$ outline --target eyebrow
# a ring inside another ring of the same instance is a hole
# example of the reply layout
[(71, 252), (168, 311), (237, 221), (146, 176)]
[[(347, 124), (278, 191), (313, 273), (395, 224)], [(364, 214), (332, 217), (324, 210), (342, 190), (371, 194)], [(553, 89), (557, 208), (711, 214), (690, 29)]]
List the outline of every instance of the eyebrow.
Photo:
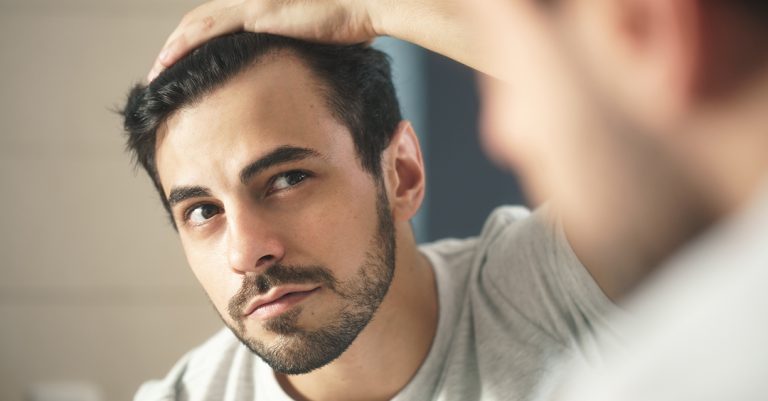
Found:
[(211, 196), (211, 192), (208, 188), (200, 186), (182, 186), (180, 187), (173, 187), (170, 192), (168, 198), (168, 202), (171, 207), (179, 203), (191, 198), (207, 197)]
[[(244, 185), (254, 176), (269, 168), (285, 163), (306, 159), (312, 157), (322, 157), (317, 151), (307, 148), (291, 146), (281, 146), (264, 156), (251, 163), (242, 169), (240, 173), (240, 180)], [(208, 197), (212, 196), (210, 189), (202, 186), (181, 186), (172, 188), (168, 196), (168, 202), (171, 207), (186, 200), (193, 198)]]
[(313, 149), (291, 146), (281, 146), (264, 156), (251, 163), (240, 171), (240, 179), (241, 183), (245, 184), (254, 176), (269, 168), (286, 163), (306, 159), (312, 157), (322, 157), (319, 153)]

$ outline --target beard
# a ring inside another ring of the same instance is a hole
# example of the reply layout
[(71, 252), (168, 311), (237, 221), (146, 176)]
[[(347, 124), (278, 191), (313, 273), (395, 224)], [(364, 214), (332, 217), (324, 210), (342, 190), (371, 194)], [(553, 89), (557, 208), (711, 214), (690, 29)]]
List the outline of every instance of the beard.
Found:
[[(372, 319), (388, 290), (394, 275), (395, 259), (395, 239), (394, 226), (389, 209), (389, 203), (382, 183), (378, 183), (377, 206), (378, 227), (372, 238), (364, 261), (353, 278), (344, 282), (339, 282), (330, 269), (322, 266), (289, 266), (275, 263), (258, 276), (246, 276), (239, 290), (228, 303), (228, 313), (234, 323), (232, 324), (219, 312), (224, 322), (241, 342), (256, 354), (276, 372), (291, 375), (308, 373), (333, 361), (343, 353)], [(300, 305), (264, 322), (264, 329), (279, 335), (277, 340), (269, 345), (255, 338), (247, 336), (241, 311), (248, 301), (257, 295), (266, 293), (273, 287), (285, 284), (298, 284), (315, 283), (320, 284), (334, 293), (342, 300), (343, 304), (332, 319), (321, 328), (310, 330), (299, 327), (298, 321), (303, 309)]]

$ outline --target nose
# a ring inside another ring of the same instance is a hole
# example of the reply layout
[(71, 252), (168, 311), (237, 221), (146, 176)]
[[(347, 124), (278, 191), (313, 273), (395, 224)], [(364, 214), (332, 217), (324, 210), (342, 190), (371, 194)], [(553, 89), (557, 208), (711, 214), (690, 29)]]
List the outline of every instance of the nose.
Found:
[(227, 237), (228, 260), (232, 270), (239, 274), (245, 274), (251, 272), (261, 272), (283, 259), (285, 252), (284, 245), (278, 234), (277, 229), (274, 225), (269, 223), (267, 219), (247, 210), (241, 210), (233, 212), (229, 210), (227, 214), (227, 222), (228, 226)]

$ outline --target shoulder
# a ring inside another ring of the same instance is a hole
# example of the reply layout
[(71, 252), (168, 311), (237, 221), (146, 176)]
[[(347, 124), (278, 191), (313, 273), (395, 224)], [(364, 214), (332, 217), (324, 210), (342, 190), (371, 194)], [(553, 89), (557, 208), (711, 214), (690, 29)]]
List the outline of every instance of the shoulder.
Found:
[(532, 212), (528, 208), (521, 206), (502, 206), (495, 209), (489, 216), (485, 222), (482, 231), (475, 239), (474, 248), (479, 264), (485, 268), (506, 270), (515, 266), (522, 268), (537, 266), (543, 259), (547, 259), (553, 255), (566, 256), (565, 258), (558, 258), (558, 262), (577, 262), (572, 255), (570, 247), (554, 217), (548, 207), (544, 206)]
[(529, 209), (523, 206), (500, 206), (493, 210), (487, 219), (481, 233), (481, 238), (487, 242), (492, 240), (511, 228), (521, 225), (523, 223), (532, 219), (534, 215)]
[(523, 319), (562, 345), (577, 344), (581, 351), (588, 352), (588, 347), (598, 335), (598, 331), (611, 333), (611, 325), (607, 317), (617, 312), (617, 308), (605, 295), (572, 250), (558, 217), (549, 206), (545, 205), (524, 216), (521, 212), (504, 208), (497, 209), (490, 217), (483, 232), (483, 260), (477, 281), (482, 292), (501, 310), (506, 310), (510, 316)]
[(584, 269), (574, 254), (557, 219), (546, 205), (531, 212), (523, 207), (504, 206), (494, 210), (486, 222), (480, 237), (480, 245), (486, 257), (484, 264), (489, 268), (499, 268), (503, 270), (514, 269), (531, 269), (540, 270), (546, 266), (552, 266), (563, 267), (568, 266)]
[(433, 262), (439, 265), (467, 265), (472, 263), (472, 259), (476, 257), (478, 252), (482, 252), (502, 234), (518, 223), (530, 217), (531, 213), (527, 208), (520, 206), (503, 206), (495, 209), (489, 216), (485, 223), (481, 233), (477, 236), (464, 239), (449, 238), (426, 244), (422, 244), (420, 248)]
[[(246, 351), (244, 347), (228, 328), (223, 328), (201, 345), (187, 353), (178, 361), (165, 378), (144, 383), (133, 400), (138, 401), (156, 401), (198, 399), (215, 399), (216, 390), (224, 391), (225, 384), (236, 371), (242, 368), (244, 363), (251, 364), (246, 360), (252, 353)], [(199, 394), (205, 394), (204, 398), (200, 398)]]

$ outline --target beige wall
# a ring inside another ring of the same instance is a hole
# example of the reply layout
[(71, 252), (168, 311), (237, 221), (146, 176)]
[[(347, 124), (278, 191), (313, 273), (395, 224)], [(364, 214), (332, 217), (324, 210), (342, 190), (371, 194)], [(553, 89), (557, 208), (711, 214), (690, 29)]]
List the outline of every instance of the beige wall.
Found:
[(163, 376), (180, 355), (216, 330), (221, 324), (187, 268), (174, 232), (168, 225), (157, 197), (143, 173), (135, 174), (123, 149), (120, 121), (109, 109), (119, 106), (131, 82), (141, 80), (163, 40), (193, 1), (127, 0), (0, 0), (0, 212), (0, 401), (20, 401), (31, 388), (54, 381), (74, 381), (90, 383), (101, 391), (103, 400), (128, 400), (143, 379)]

